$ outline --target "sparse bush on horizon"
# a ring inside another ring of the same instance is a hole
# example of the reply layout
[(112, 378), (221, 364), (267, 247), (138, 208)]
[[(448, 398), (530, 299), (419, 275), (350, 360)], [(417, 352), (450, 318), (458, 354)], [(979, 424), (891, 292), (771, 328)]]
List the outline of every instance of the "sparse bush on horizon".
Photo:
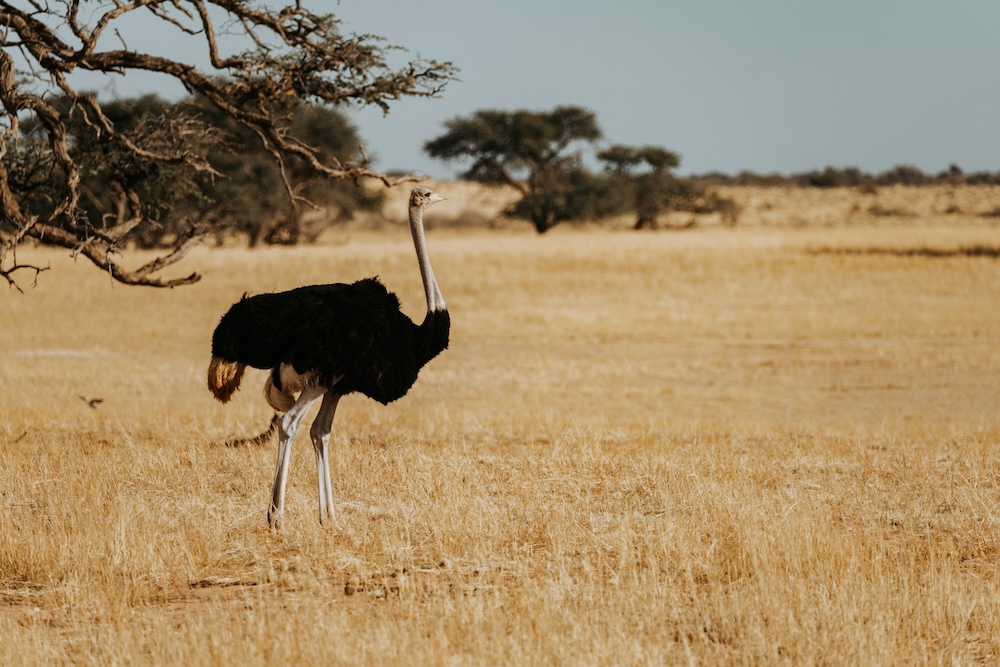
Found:
[(871, 190), (879, 186), (903, 185), (916, 187), (939, 184), (958, 185), (1000, 185), (1000, 172), (985, 171), (966, 173), (957, 165), (951, 164), (949, 168), (936, 174), (927, 174), (917, 167), (910, 165), (898, 165), (877, 174), (866, 173), (855, 167), (838, 168), (830, 166), (817, 170), (788, 174), (774, 172), (766, 174), (745, 170), (733, 175), (717, 171), (689, 176), (695, 182), (718, 185), (738, 185), (776, 187), (790, 187), (841, 188), (852, 187)]

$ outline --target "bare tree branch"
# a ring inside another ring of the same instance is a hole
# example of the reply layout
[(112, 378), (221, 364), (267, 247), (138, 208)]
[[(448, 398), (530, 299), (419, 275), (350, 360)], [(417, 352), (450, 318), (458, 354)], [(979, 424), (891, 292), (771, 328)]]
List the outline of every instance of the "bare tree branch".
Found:
[(6, 280), (9, 288), (15, 288), (19, 293), (24, 293), (24, 291), (14, 278), (13, 274), (18, 271), (33, 271), (32, 287), (37, 286), (37, 278), (38, 274), (44, 271), (50, 270), (50, 266), (40, 267), (35, 265), (18, 263), (15, 258), (14, 265), (7, 270), (0, 265), (0, 276)]
[[(16, 247), (27, 241), (66, 248), (87, 258), (119, 282), (164, 287), (196, 282), (198, 274), (164, 280), (156, 275), (181, 259), (207, 230), (192, 226), (188, 233), (179, 233), (165, 255), (134, 271), (125, 270), (115, 259), (142, 229), (158, 224), (151, 212), (148, 189), (164, 168), (202, 176), (209, 182), (222, 175), (208, 157), (226, 138), (196, 117), (151, 116), (126, 128), (109, 116), (106, 104), (75, 89), (68, 76), (78, 70), (118, 74), (141, 71), (169, 76), (256, 137), (277, 165), (288, 201), (294, 206), (308, 204), (288, 175), (287, 163), (291, 159), (319, 177), (336, 180), (376, 179), (387, 186), (419, 179), (408, 176), (393, 178), (370, 169), (367, 157), (351, 162), (326, 156), (283, 124), (283, 112), (290, 104), (375, 105), (387, 111), (390, 103), (403, 97), (436, 97), (457, 70), (450, 63), (417, 59), (396, 70), (387, 64), (386, 53), (395, 49), (373, 35), (344, 34), (334, 15), (313, 13), (295, 2), (276, 8), (246, 0), (106, 0), (85, 4), (77, 0), (0, 1), (0, 275), (12, 285), (17, 271), (45, 270), (17, 262)], [(134, 11), (145, 11), (185, 38), (203, 37), (211, 67), (206, 72), (184, 62), (132, 48), (122, 16)], [(103, 168), (117, 170), (108, 192), (94, 192), (83, 184), (84, 175)], [(214, 22), (221, 20), (228, 36), (231, 29), (244, 36), (244, 51), (225, 53)], [(94, 214), (95, 203), (111, 200), (112, 210)], [(100, 39), (111, 31), (118, 40)]]

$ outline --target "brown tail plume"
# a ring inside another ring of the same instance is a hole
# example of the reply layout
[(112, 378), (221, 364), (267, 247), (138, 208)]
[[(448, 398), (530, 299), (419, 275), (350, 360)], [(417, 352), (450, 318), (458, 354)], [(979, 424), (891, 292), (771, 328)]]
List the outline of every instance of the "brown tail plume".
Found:
[(246, 364), (227, 360), (213, 355), (208, 370), (208, 387), (216, 399), (224, 403), (228, 402), (234, 392), (239, 388)]

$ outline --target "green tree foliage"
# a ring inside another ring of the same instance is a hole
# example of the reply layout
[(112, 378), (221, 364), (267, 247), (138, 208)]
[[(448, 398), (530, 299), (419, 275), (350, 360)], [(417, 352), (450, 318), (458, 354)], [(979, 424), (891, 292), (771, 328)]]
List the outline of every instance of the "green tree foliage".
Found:
[(424, 144), (424, 149), (430, 156), (441, 159), (467, 161), (472, 164), (462, 174), (463, 178), (487, 184), (508, 184), (517, 189), (524, 197), (507, 211), (509, 215), (529, 220), (540, 234), (562, 221), (576, 219), (593, 204), (592, 178), (585, 170), (577, 146), (598, 141), (602, 135), (593, 112), (574, 106), (560, 106), (549, 112), (480, 110), (467, 117), (453, 118), (445, 123), (446, 133)]

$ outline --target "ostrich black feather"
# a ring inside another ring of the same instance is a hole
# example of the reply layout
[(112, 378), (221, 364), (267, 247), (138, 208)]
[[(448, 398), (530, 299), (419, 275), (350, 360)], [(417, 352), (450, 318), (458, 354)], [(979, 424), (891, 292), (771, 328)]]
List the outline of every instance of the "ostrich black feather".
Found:
[(420, 369), (448, 346), (450, 318), (447, 310), (429, 311), (421, 324), (417, 325), (401, 312), (399, 300), (376, 278), (367, 278), (354, 283), (306, 286), (280, 293), (261, 294), (241, 299), (223, 316), (213, 335), (212, 356), (262, 369), (276, 369), (283, 363), (289, 364), (298, 374), (315, 373), (318, 385), (335, 386), (338, 393), (359, 392), (385, 405), (405, 395), (417, 378)]

